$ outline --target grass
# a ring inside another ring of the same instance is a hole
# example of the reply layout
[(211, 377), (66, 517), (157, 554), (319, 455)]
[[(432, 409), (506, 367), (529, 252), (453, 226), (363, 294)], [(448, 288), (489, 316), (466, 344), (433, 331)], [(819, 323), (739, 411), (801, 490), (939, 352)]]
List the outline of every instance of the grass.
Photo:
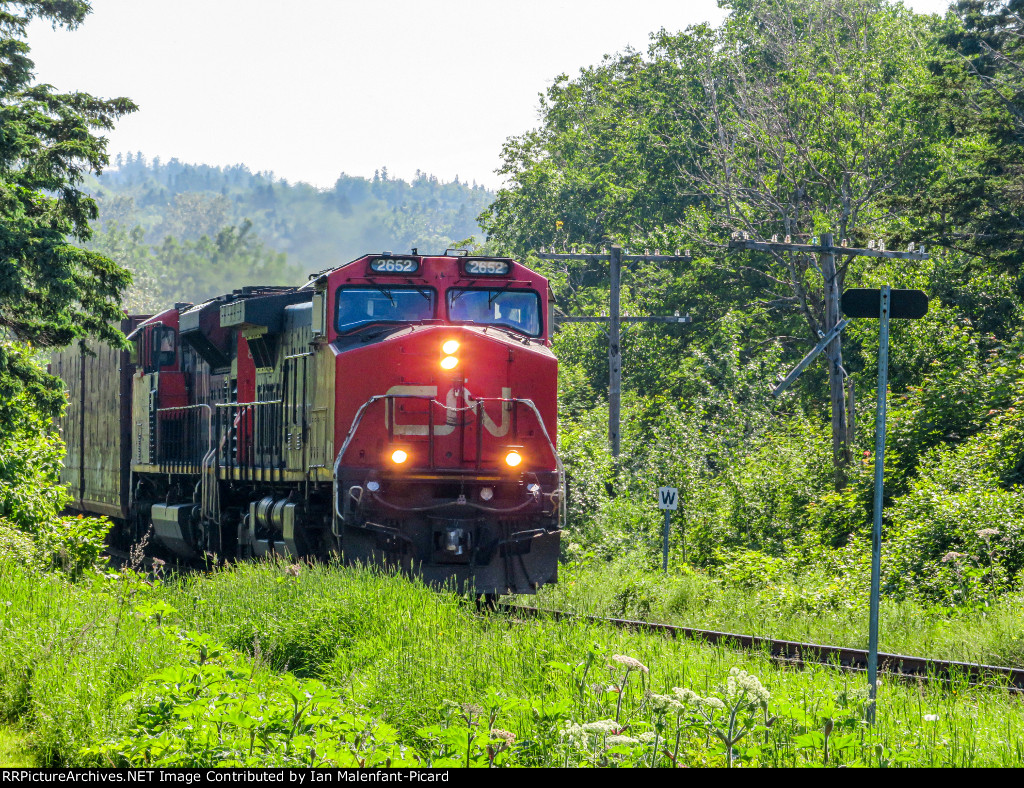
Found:
[(0, 725), (0, 768), (30, 768), (38, 765), (35, 753), (32, 748), (29, 736), (11, 727)]
[[(510, 704), (494, 723), (515, 733), (519, 741), (535, 743), (535, 751), (522, 751), (523, 763), (556, 764), (558, 728), (568, 722), (585, 723), (613, 715), (617, 694), (580, 689), (573, 684), (589, 655), (598, 654), (593, 680), (611, 687), (621, 674), (605, 673), (610, 654), (631, 655), (650, 668), (649, 688), (658, 693), (685, 686), (704, 696), (725, 682), (732, 666), (754, 673), (771, 689), (774, 704), (785, 711), (793, 740), (822, 730), (827, 719), (843, 719), (862, 746), (858, 752), (874, 752), (874, 746), (919, 765), (1024, 765), (1024, 707), (1017, 696), (974, 688), (965, 685), (882, 684), (878, 726), (867, 730), (849, 700), (860, 689), (864, 679), (828, 668), (797, 670), (776, 665), (767, 654), (736, 652), (726, 648), (630, 633), (591, 623), (514, 622), (495, 616), (482, 616), (452, 595), (438, 594), (400, 578), (346, 568), (317, 566), (304, 570), (299, 578), (287, 578), (270, 566), (248, 565), (205, 578), (189, 578), (159, 591), (194, 628), (206, 631), (242, 650), (258, 651), (279, 667), (314, 675), (343, 690), (347, 701), (366, 707), (415, 741), (418, 728), (439, 721), (446, 701), (491, 707), (498, 696)], [(784, 765), (814, 762), (806, 747), (793, 745), (750, 756), (757, 762)], [(626, 706), (638, 731), (650, 727), (642, 691), (628, 686)], [(695, 749), (694, 762), (720, 763), (723, 755), (712, 746)]]
[[(664, 574), (646, 569), (635, 559), (628, 557), (616, 561), (566, 565), (560, 569), (560, 584), (543, 588), (537, 597), (521, 597), (517, 601), (591, 615), (629, 617), (721, 631), (866, 649), (868, 628), (867, 599), (820, 598), (821, 583), (815, 578), (794, 578), (784, 586), (769, 584), (759, 588), (739, 587), (702, 572)], [(928, 609), (916, 603), (882, 599), (880, 610), (880, 650), (893, 653), (1024, 668), (1024, 593), (1009, 594), (986, 608), (970, 610)]]
[[(627, 632), (588, 622), (517, 621), (481, 614), (454, 595), (434, 592), (404, 578), (339, 566), (307, 566), (294, 578), (276, 564), (248, 564), (206, 575), (182, 577), (151, 587), (118, 579), (71, 584), (0, 564), (0, 712), (6, 720), (20, 719), (42, 763), (80, 764), (82, 748), (128, 735), (137, 718), (136, 706), (121, 696), (153, 672), (182, 658), (167, 638), (154, 637), (154, 624), (131, 612), (141, 600), (171, 604), (182, 627), (206, 633), (278, 671), (319, 678), (334, 691), (342, 705), (396, 729), (398, 737), (425, 761), (486, 763), (497, 749), (486, 749), (490, 728), (514, 733), (516, 742), (495, 759), (513, 765), (668, 763), (668, 755), (653, 753), (650, 737), (673, 737), (677, 727), (660, 715), (648, 693), (669, 694), (675, 686), (723, 699), (731, 668), (756, 674), (772, 694), (766, 710), (752, 707), (740, 715), (753, 729), (734, 749), (740, 765), (823, 765), (826, 730), (830, 731), (828, 765), (1024, 766), (1024, 706), (1016, 695), (965, 685), (882, 683), (878, 724), (872, 728), (863, 722), (863, 678), (826, 667), (800, 670), (771, 662), (769, 655)], [(689, 765), (725, 765), (726, 752), (713, 730), (692, 708), (679, 717), (679, 760)], [(616, 745), (572, 727), (616, 718), (627, 739)], [(626, 675), (615, 654), (636, 658), (649, 670)]]
[(134, 710), (117, 699), (136, 684), (140, 677), (177, 659), (168, 643), (154, 638), (144, 622), (132, 613), (133, 604), (149, 590), (144, 586), (122, 580), (70, 583), (61, 577), (30, 572), (10, 562), (0, 561), (0, 723), (17, 721), (22, 730), (30, 732), (34, 751), (40, 764), (74, 763), (80, 748), (123, 730), (134, 718)]

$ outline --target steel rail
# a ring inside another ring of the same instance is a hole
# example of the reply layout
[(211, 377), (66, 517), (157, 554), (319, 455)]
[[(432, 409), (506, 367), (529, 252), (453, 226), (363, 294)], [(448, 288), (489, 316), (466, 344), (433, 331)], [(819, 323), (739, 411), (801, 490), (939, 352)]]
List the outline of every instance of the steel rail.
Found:
[[(675, 625), (626, 619), (608, 618), (509, 604), (497, 604), (496, 611), (532, 617), (549, 617), (555, 620), (574, 620), (607, 624), (619, 628), (694, 640), (752, 650), (763, 650), (774, 660), (791, 664), (820, 664), (858, 672), (867, 670), (869, 652), (865, 649), (783, 640)], [(1006, 689), (1024, 693), (1024, 669), (878, 652), (878, 670), (903, 679), (915, 679), (949, 681), (956, 676), (966, 676), (972, 685)]]

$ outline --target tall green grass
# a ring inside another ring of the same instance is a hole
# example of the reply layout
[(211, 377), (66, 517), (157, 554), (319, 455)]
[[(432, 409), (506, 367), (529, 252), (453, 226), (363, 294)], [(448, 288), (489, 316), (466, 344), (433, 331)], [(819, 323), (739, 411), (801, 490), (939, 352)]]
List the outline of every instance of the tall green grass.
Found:
[[(83, 748), (122, 738), (137, 720), (137, 709), (123, 695), (144, 683), (142, 678), (183, 658), (172, 638), (158, 637), (153, 622), (132, 611), (142, 603), (165, 601), (177, 610), (176, 622), (257, 657), (259, 664), (318, 678), (332, 688), (341, 705), (396, 728), (399, 739), (425, 761), (444, 755), (444, 733), (461, 724), (458, 715), (477, 714), (474, 725), (492, 725), (515, 734), (515, 744), (501, 756), (507, 764), (645, 763), (652, 761), (649, 743), (591, 757), (569, 748), (565, 727), (615, 717), (621, 700), (621, 724), (639, 741), (658, 721), (648, 691), (664, 694), (683, 686), (703, 696), (720, 694), (732, 667), (757, 675), (772, 694), (768, 712), (778, 718), (771, 728), (761, 728), (738, 748), (739, 764), (814, 765), (823, 763), (822, 732), (834, 723), (834, 748), (829, 763), (981, 766), (1024, 766), (1024, 706), (1012, 693), (953, 684), (882, 682), (877, 726), (862, 722), (864, 678), (827, 667), (801, 669), (775, 664), (766, 654), (639, 634), (581, 620), (561, 623), (484, 615), (454, 594), (438, 593), (402, 577), (344, 566), (303, 566), (295, 577), (279, 564), (248, 564), (204, 575), (181, 576), (151, 587), (121, 579), (97, 579), (75, 584), (0, 563), (0, 715), (30, 732), (40, 763), (76, 764)], [(686, 729), (681, 754), (688, 765), (724, 765), (725, 750), (706, 729)], [(624, 680), (622, 667), (612, 655), (627, 655), (642, 662), (650, 671)], [(486, 722), (480, 716), (465, 704), (479, 704)]]
[[(614, 561), (570, 564), (560, 568), (560, 584), (543, 588), (537, 597), (520, 597), (519, 602), (592, 615), (634, 618), (728, 632), (859, 648), (867, 648), (868, 628), (867, 598), (822, 594), (823, 578), (813, 576), (789, 577), (782, 582), (765, 582), (743, 587), (707, 573), (671, 570), (668, 574), (653, 571), (640, 560), (627, 556)], [(911, 601), (897, 601), (882, 597), (880, 612), (880, 650), (909, 655), (1024, 668), (1024, 594), (1016, 593), (1001, 597), (989, 606), (970, 609), (928, 608)]]
[[(771, 690), (774, 702), (795, 712), (806, 735), (842, 713), (837, 700), (862, 687), (864, 677), (821, 666), (800, 670), (775, 664), (767, 654), (631, 633), (588, 622), (517, 621), (478, 613), (474, 606), (451, 594), (433, 592), (416, 583), (376, 571), (329, 566), (305, 567), (298, 578), (285, 577), (280, 567), (247, 565), (206, 577), (185, 578), (157, 591), (184, 614), (189, 626), (206, 631), (242, 650), (259, 651), (281, 668), (302, 670), (342, 689), (348, 701), (364, 706), (398, 728), (409, 741), (417, 741), (417, 729), (442, 719), (446, 701), (490, 705), (497, 696), (510, 700), (495, 722), (532, 746), (521, 751), (522, 763), (557, 764), (554, 730), (569, 720), (580, 724), (613, 714), (613, 694), (578, 703), (570, 676), (595, 648), (603, 655), (592, 680), (615, 684), (616, 674), (607, 670), (609, 654), (630, 654), (650, 668), (649, 689), (664, 693), (675, 687), (688, 687), (702, 695), (713, 693), (734, 666), (756, 674)], [(882, 682), (878, 725), (871, 730), (859, 722), (853, 731), (864, 742), (919, 765), (1024, 765), (1024, 707), (1014, 694), (969, 687), (965, 684)], [(783, 765), (814, 762), (801, 745), (761, 754), (759, 762)], [(643, 692), (629, 687), (627, 706), (635, 712), (643, 707)], [(713, 745), (707, 749), (707, 763), (722, 762)]]
[(22, 727), (31, 731), (34, 751), (41, 763), (74, 763), (81, 747), (124, 730), (134, 718), (134, 710), (117, 700), (146, 674), (174, 661), (177, 656), (167, 641), (153, 638), (151, 630), (132, 610), (136, 601), (150, 589), (126, 578), (109, 580), (102, 577), (74, 583), (59, 575), (29, 571), (10, 562), (0, 561), (0, 722), (17, 720)]

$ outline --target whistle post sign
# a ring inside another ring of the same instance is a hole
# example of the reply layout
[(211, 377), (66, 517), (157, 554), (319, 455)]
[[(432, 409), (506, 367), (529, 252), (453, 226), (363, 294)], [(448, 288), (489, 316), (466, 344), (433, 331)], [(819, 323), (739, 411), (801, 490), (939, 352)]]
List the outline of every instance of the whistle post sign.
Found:
[[(667, 573), (669, 544), (670, 522), (671, 515), (670, 512), (678, 509), (678, 489), (671, 487), (660, 487), (658, 490), (658, 508), (664, 511), (663, 542), (663, 571)], [(685, 540), (684, 542), (684, 561), (685, 559)]]

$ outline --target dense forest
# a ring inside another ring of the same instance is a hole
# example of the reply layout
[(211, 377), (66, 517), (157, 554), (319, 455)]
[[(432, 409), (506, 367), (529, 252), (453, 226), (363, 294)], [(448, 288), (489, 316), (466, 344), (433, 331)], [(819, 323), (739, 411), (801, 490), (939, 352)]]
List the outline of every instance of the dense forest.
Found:
[(241, 165), (226, 168), (147, 159), (140, 153), (116, 156), (111, 168), (87, 179), (83, 187), (97, 202), (99, 214), (89, 246), (131, 270), (135, 279), (125, 298), (128, 309), (146, 311), (181, 300), (196, 301), (251, 283), (288, 284), (302, 280), (306, 274), (342, 264), (369, 251), (418, 249), (439, 252), (460, 241), (482, 235), (476, 218), (494, 197), (482, 187), (456, 181), (445, 183), (419, 171), (411, 183), (390, 177), (385, 166), (370, 179), (342, 174), (331, 189), (319, 189), (304, 183), (291, 184), (268, 173), (253, 173)]

